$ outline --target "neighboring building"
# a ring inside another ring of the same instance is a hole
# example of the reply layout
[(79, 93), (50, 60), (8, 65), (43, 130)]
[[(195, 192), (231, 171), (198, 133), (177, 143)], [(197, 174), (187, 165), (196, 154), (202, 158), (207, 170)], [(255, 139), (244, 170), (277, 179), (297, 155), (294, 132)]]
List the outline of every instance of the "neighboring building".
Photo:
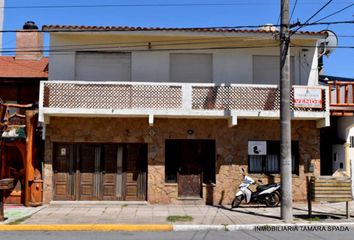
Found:
[[(192, 202), (212, 204), (226, 204), (231, 202), (239, 184), (242, 180), (242, 167), (254, 178), (260, 178), (267, 182), (279, 181), (279, 49), (278, 32), (271, 28), (254, 30), (185, 28), (149, 28), (70, 26), (44, 26), (43, 30), (50, 33), (49, 82), (41, 82), (40, 99), (40, 119), (45, 125), (44, 201), (65, 200), (145, 200), (151, 203), (175, 203)], [(295, 200), (306, 200), (306, 175), (320, 175), (320, 127), (329, 126), (328, 89), (318, 85), (318, 44), (327, 36), (326, 32), (300, 32), (292, 35), (291, 62), (291, 80), (294, 85), (291, 90), (293, 167), (293, 188)], [(255, 147), (262, 152), (253, 151)]]
[(322, 130), (321, 137), (321, 141), (323, 152), (322, 160), (327, 163), (323, 174), (333, 175), (336, 171), (345, 172), (347, 176), (351, 176), (354, 191), (353, 175), (354, 163), (354, 79), (332, 76), (323, 75), (320, 79), (322, 83), (329, 86), (330, 92), (330, 102), (331, 126)]
[[(43, 57), (41, 50), (43, 47), (43, 33), (34, 31), (39, 28), (32, 22), (27, 22), (24, 26), (24, 30), (19, 30), (16, 34), (16, 56), (0, 56), (0, 163), (0, 178), (15, 178), (16, 182), (16, 186), (12, 191), (8, 191), (5, 195), (5, 202), (10, 203), (30, 205), (36, 205), (41, 201), (41, 197), (34, 199), (33, 196), (40, 194), (41, 188), (41, 183), (33, 184), (36, 181), (41, 179), (41, 167), (43, 151), (43, 142), (41, 139), (41, 127), (37, 125), (29, 115), (38, 111), (39, 84), (41, 80), (46, 80), (48, 77), (48, 58)], [(30, 139), (28, 135), (28, 129), (34, 127), (34, 139)], [(26, 159), (32, 158), (33, 169), (26, 164)], [(26, 194), (25, 194), (26, 185), (28, 190)], [(30, 168), (30, 173), (25, 171)], [(28, 189), (33, 186), (33, 190)], [(39, 114), (35, 114), (37, 118)]]

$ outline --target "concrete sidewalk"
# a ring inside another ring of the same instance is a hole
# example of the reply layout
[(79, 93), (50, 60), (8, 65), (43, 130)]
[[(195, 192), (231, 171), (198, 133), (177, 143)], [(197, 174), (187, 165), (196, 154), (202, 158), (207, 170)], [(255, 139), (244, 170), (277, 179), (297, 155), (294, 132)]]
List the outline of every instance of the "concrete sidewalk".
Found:
[[(135, 204), (127, 202), (122, 203), (106, 202), (98, 202), (94, 203), (84, 202), (56, 202), (39, 208), (14, 208), (10, 206), (5, 206), (5, 217), (7, 217), (5, 224), (19, 224), (26, 225), (47, 224), (51, 225), (70, 224), (168, 224), (191, 225), (241, 225), (264, 224), (282, 224), (283, 222), (279, 219), (280, 213), (280, 207), (275, 208), (271, 208), (260, 206), (252, 206), (244, 205), (238, 208), (230, 210), (230, 206), (181, 205), (167, 205)], [(354, 222), (354, 216), (352, 212), (350, 220), (345, 218), (345, 203), (319, 204), (313, 204), (313, 219), (307, 219), (307, 204), (301, 203), (294, 203), (294, 223), (307, 223), (311, 222), (328, 223), (347, 223)], [(23, 213), (23, 221), (19, 220), (19, 216), (13, 218), (15, 211)], [(183, 222), (178, 220), (178, 216), (189, 216), (189, 221)], [(350, 202), (350, 208), (354, 210), (354, 202)]]

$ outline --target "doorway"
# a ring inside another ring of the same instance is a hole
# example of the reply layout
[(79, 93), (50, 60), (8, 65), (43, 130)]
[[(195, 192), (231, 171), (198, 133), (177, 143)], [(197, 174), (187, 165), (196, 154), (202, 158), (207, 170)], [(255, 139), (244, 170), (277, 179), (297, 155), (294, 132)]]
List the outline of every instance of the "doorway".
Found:
[(178, 197), (183, 198), (202, 198), (202, 183), (215, 183), (215, 140), (166, 140), (165, 144), (166, 148), (165, 182), (176, 182), (178, 185)]
[(56, 143), (54, 146), (53, 171), (54, 185), (54, 200), (146, 200), (147, 144), (134, 143), (124, 144), (82, 144)]

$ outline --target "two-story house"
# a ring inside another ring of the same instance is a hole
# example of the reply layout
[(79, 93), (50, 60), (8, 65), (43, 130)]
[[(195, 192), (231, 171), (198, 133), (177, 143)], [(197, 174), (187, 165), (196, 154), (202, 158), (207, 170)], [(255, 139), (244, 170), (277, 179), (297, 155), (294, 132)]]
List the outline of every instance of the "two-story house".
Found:
[[(88, 26), (64, 26), (50, 25), (42, 28), (50, 33), (49, 82), (41, 82), (40, 99), (40, 119), (45, 125), (44, 201), (61, 200), (140, 200), (152, 203), (171, 203), (194, 202), (211, 204), (230, 203), (241, 180), (243, 167), (251, 176), (268, 181), (279, 181), (279, 42), (277, 29), (268, 26), (254, 30), (187, 28), (102, 27)], [(318, 85), (318, 44), (328, 35), (324, 32), (298, 32), (291, 37), (291, 67), (292, 155), (294, 200), (306, 200), (306, 175), (320, 175), (320, 128), (329, 125), (328, 90)]]

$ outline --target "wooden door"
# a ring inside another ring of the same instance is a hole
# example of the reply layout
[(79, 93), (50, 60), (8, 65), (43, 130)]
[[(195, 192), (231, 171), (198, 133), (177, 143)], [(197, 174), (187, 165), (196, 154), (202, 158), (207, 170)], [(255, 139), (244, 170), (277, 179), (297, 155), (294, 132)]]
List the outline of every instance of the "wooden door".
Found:
[(100, 182), (100, 158), (101, 152), (99, 146), (90, 144), (80, 144), (80, 157), (78, 182), (79, 186), (76, 187), (79, 189), (78, 200), (99, 200)]
[(123, 183), (122, 178), (122, 146), (115, 144), (104, 144), (103, 147), (103, 157), (101, 162), (102, 182), (102, 200), (123, 200), (122, 187)]
[(54, 200), (146, 200), (147, 144), (56, 144), (54, 155), (54, 196)]
[(180, 153), (179, 170), (177, 175), (178, 187), (178, 196), (181, 197), (197, 197), (197, 198), (201, 197), (202, 187), (202, 180), (201, 173), (202, 175), (201, 167), (200, 158), (202, 150), (201, 142), (190, 140), (184, 140), (186, 141), (181, 141), (179, 145), (180, 149)]
[(54, 146), (53, 166), (54, 190), (54, 200), (72, 200), (75, 198), (74, 193), (75, 173), (73, 155), (74, 157), (74, 150), (72, 144), (63, 144), (59, 143)]
[(125, 200), (146, 200), (146, 178), (147, 156), (147, 148), (146, 144), (125, 144), (125, 155), (124, 153), (125, 163)]

